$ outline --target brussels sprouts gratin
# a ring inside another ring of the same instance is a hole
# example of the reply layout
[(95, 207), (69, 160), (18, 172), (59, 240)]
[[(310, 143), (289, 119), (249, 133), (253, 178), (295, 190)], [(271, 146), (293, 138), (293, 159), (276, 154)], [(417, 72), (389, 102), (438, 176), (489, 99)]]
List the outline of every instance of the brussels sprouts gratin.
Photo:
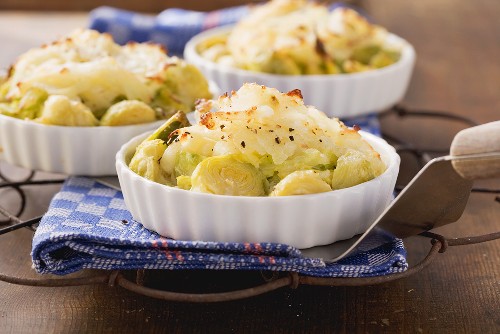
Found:
[(205, 58), (220, 64), (251, 71), (289, 75), (331, 74), (360, 72), (387, 66), (400, 60), (400, 49), (386, 44), (388, 33), (383, 27), (372, 24), (354, 10), (347, 8), (337, 8), (330, 12), (325, 5), (303, 0), (274, 0), (263, 5), (255, 7), (251, 13), (240, 21), (229, 34), (215, 36), (200, 43), (197, 47), (199, 53)]
[(175, 57), (169, 57), (159, 45), (140, 43), (130, 43), (124, 46), (116, 44), (110, 35), (91, 30), (79, 30), (53, 43), (29, 51), (22, 55), (12, 67), (0, 87), (0, 114), (50, 125), (75, 126), (113, 126), (146, 123), (168, 118), (178, 110), (186, 112), (192, 111), (196, 100), (200, 98), (210, 98), (208, 82), (196, 68)]
[(129, 164), (130, 169), (139, 175), (156, 182), (192, 191), (214, 194), (241, 196), (280, 196), (319, 193), (353, 186), (372, 179), (383, 173), (386, 167), (380, 156), (361, 136), (356, 129), (350, 129), (337, 119), (330, 119), (322, 112), (311, 106), (304, 105), (300, 91), (296, 90), (287, 93), (255, 84), (245, 84), (238, 91), (223, 95), (217, 100), (201, 100), (195, 108), (200, 120), (192, 126), (182, 112), (177, 113), (139, 145)]

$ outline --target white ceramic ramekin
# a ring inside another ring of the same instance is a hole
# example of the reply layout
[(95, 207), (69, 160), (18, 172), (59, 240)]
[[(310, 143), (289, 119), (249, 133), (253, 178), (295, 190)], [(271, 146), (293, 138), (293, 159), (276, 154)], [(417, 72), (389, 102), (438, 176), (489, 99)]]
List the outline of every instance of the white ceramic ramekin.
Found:
[(116, 175), (115, 160), (116, 153), (124, 143), (141, 133), (158, 128), (165, 120), (150, 123), (122, 126), (75, 127), (46, 125), (18, 119), (0, 114), (0, 149), (3, 153), (0, 158), (11, 164), (34, 170), (65, 174), (94, 176), (103, 175)]
[(301, 248), (329, 244), (339, 240), (347, 239), (366, 230), (390, 202), (399, 169), (400, 158), (393, 148), (382, 139), (370, 134), (360, 131), (363, 137), (377, 150), (388, 167), (383, 174), (372, 180), (353, 187), (319, 194), (279, 197), (247, 197), (215, 195), (188, 191), (155, 183), (140, 176), (129, 169), (128, 164), (134, 153), (137, 146), (148, 134), (144, 134), (134, 138), (124, 145), (116, 155), (116, 169), (126, 205), (135, 219), (147, 228), (165, 236), (180, 240), (195, 240), (229, 242), (278, 242)]
[(349, 118), (372, 112), (382, 111), (394, 105), (403, 99), (410, 81), (416, 57), (414, 49), (407, 41), (393, 34), (389, 34), (387, 44), (401, 47), (402, 53), (399, 61), (384, 68), (349, 74), (313, 75), (291, 76), (262, 73), (233, 68), (216, 63), (201, 56), (197, 50), (197, 46), (205, 39), (215, 36), (229, 33), (232, 27), (224, 27), (207, 30), (193, 37), (187, 44), (185, 48), (184, 57), (187, 61), (197, 66), (209, 80), (215, 81), (223, 92), (229, 92), (238, 89), (244, 83), (256, 83), (276, 88), (282, 92), (290, 91), (297, 88), (301, 90), (306, 104), (313, 105), (328, 115), (343, 118)]

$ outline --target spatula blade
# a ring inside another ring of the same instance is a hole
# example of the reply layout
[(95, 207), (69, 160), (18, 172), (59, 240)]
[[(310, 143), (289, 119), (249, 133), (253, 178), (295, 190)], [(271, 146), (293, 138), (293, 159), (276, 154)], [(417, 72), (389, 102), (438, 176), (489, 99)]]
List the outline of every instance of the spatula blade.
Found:
[(373, 223), (364, 234), (357, 235), (350, 239), (324, 246), (319, 246), (301, 250), (304, 256), (322, 258), (326, 262), (335, 262), (349, 255), (353, 255), (361, 251), (366, 251), (376, 248), (384, 243), (384, 239), (369, 243), (362, 243), (363, 240), (376, 239), (376, 235), (381, 235), (380, 230), (396, 237), (403, 238), (414, 235), (454, 222), (460, 218), (466, 206), (472, 186), (472, 181), (463, 178), (454, 170), (449, 156), (434, 159), (427, 163), (398, 196)]
[(453, 168), (452, 159), (448, 157), (441, 157), (432, 160), (426, 165), (392, 203), (376, 223), (376, 225), (400, 238), (411, 236), (444, 225), (457, 221), (465, 209), (472, 187), (473, 181), (462, 178)]

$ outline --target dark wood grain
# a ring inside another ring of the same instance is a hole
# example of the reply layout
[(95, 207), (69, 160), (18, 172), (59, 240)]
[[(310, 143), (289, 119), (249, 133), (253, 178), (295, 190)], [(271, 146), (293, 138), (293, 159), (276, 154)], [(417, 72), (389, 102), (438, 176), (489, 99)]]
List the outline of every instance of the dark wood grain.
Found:
[[(285, 288), (260, 296), (238, 301), (215, 304), (191, 304), (162, 301), (140, 296), (117, 287), (113, 288), (102, 285), (61, 288), (42, 288), (18, 286), (0, 282), (0, 333), (87, 333), (102, 332), (117, 333), (160, 332), (189, 333), (252, 333), (256, 332), (349, 333), (500, 333), (500, 241), (494, 241), (476, 245), (452, 247), (427, 268), (417, 275), (392, 283), (356, 288), (301, 286), (295, 290)], [(465, 0), (377, 1), (363, 1), (363, 7), (375, 20), (414, 44), (418, 58), (413, 78), (404, 103), (413, 108), (451, 111), (481, 123), (500, 119), (499, 89), (500, 85), (500, 45), (498, 38), (500, 34), (500, 1), (469, 1)], [(464, 125), (415, 119), (401, 119), (392, 116), (383, 120), (383, 131), (423, 147), (448, 147), (454, 134)], [(444, 235), (456, 237), (488, 233), (500, 230), (500, 205), (492, 194), (473, 194), (462, 218), (457, 223), (438, 229)], [(31, 231), (21, 230), (0, 237), (0, 272), (25, 277), (38, 277), (30, 268)], [(429, 247), (429, 240), (421, 238), (410, 238), (405, 241), (411, 266), (424, 256)], [(29, 215), (40, 214), (50, 195), (58, 189), (54, 186), (30, 192), (28, 200), (36, 207)], [(415, 171), (410, 158), (404, 157), (401, 182)], [(203, 284), (225, 286), (224, 277), (198, 277)], [(475, 184), (482, 187), (500, 188), (500, 180), (486, 180)], [(183, 287), (183, 280), (165, 281), (167, 287)], [(0, 192), (0, 202), (8, 195)], [(227, 3), (213, 1), (214, 5)], [(248, 279), (241, 275), (242, 282)]]

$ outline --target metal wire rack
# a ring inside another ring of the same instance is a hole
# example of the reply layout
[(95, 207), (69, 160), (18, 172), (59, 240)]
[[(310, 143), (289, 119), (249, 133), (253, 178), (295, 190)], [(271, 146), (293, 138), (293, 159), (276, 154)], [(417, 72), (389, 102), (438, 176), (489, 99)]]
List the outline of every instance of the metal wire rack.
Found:
[[(83, 277), (51, 278), (34, 279), (10, 276), (0, 273), (0, 281), (21, 285), (45, 287), (61, 287), (100, 284), (105, 284), (112, 287), (117, 286), (142, 295), (165, 300), (185, 302), (220, 302), (241, 299), (266, 293), (287, 286), (294, 289), (301, 285), (330, 286), (361, 286), (372, 285), (394, 281), (414, 274), (422, 270), (435, 260), (437, 254), (444, 252), (451, 246), (469, 245), (493, 240), (500, 239), (500, 232), (480, 236), (460, 238), (447, 238), (441, 235), (430, 232), (424, 232), (420, 236), (431, 239), (431, 246), (427, 255), (421, 261), (404, 272), (383, 276), (360, 278), (325, 278), (306, 276), (293, 272), (286, 273), (270, 272), (259, 272), (259, 282), (254, 286), (231, 291), (200, 293), (167, 291), (155, 285), (154, 277), (159, 271), (141, 269), (134, 271), (97, 271), (90, 276)], [(51, 185), (64, 183), (65, 179), (35, 180), (36, 171), (32, 171), (24, 178), (20, 180), (12, 180), (0, 170), (0, 189), (5, 188), (13, 189), (19, 196), (19, 207), (17, 212), (12, 213), (0, 206), (0, 235), (8, 233), (21, 228), (28, 228), (35, 231), (41, 217), (37, 217), (24, 221), (19, 218), (25, 210), (27, 205), (27, 198), (24, 187)], [(467, 126), (477, 125), (473, 120), (446, 112), (412, 110), (399, 104), (379, 114), (379, 119), (392, 115), (402, 118), (418, 117), (423, 118), (437, 118), (461, 123)], [(399, 153), (407, 153), (413, 156), (421, 167), (431, 159), (433, 155), (442, 155), (447, 153), (449, 149), (421, 148), (382, 132), (383, 137), (393, 145)], [(495, 202), (500, 203), (500, 189), (473, 188), (471, 192), (493, 194)], [(396, 194), (403, 189), (403, 185), (397, 185), (395, 190)]]

